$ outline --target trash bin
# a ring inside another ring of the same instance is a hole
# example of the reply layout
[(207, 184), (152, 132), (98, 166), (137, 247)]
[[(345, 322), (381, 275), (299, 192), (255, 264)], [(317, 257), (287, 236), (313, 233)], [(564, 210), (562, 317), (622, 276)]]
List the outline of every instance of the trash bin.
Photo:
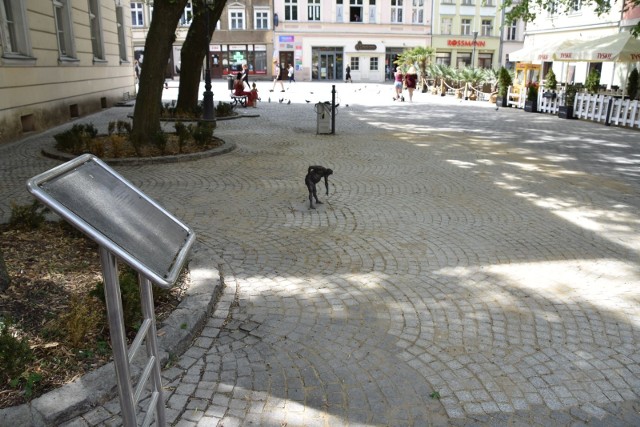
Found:
[(232, 75), (227, 75), (228, 85), (228, 90), (231, 91), (234, 89), (234, 76)]
[(331, 103), (327, 101), (328, 102), (322, 102), (315, 104), (315, 109), (317, 116), (317, 134), (331, 134), (331, 119), (332, 121)]

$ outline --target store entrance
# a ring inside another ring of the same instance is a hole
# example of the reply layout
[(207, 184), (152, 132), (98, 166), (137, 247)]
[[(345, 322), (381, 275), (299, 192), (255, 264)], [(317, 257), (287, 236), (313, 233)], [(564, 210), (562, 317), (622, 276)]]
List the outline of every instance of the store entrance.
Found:
[(312, 52), (312, 80), (338, 80), (342, 79), (343, 72), (342, 68), (343, 62), (343, 56), (342, 49), (338, 48), (314, 48)]
[(335, 80), (335, 63), (336, 61), (335, 54), (331, 53), (320, 53), (320, 59), (319, 80)]

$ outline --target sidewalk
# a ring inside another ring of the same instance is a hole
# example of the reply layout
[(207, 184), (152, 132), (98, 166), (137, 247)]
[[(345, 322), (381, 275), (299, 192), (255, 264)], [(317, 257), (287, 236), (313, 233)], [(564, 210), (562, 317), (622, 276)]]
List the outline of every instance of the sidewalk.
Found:
[[(336, 135), (316, 135), (315, 102), (331, 100), (331, 83), (296, 83), (284, 94), (268, 92), (272, 83), (259, 81), (259, 117), (219, 122), (215, 135), (238, 146), (232, 153), (189, 162), (159, 165), (117, 166), (117, 170), (196, 231), (200, 247), (192, 273), (204, 275), (211, 293), (220, 276), (224, 283), (220, 300), (187, 350), (162, 372), (168, 420), (173, 426), (243, 425), (277, 426), (524, 425), (640, 425), (640, 238), (640, 149), (637, 131), (502, 108), (483, 103), (417, 93), (413, 103), (392, 101), (392, 85), (337, 83)], [(60, 163), (39, 156), (42, 145), (49, 144), (52, 131), (1, 147), (0, 219), (7, 220), (9, 202), (28, 202), (25, 180)], [(71, 418), (65, 426), (119, 426), (119, 401), (111, 399)], [(332, 167), (329, 195), (318, 194), (323, 204), (310, 211), (303, 177), (312, 163)], [(101, 126), (132, 111), (128, 108), (110, 109), (82, 120)], [(225, 82), (214, 82), (214, 102), (229, 100)], [(162, 97), (170, 101), (177, 91), (171, 84)], [(58, 401), (61, 421), (66, 402)]]

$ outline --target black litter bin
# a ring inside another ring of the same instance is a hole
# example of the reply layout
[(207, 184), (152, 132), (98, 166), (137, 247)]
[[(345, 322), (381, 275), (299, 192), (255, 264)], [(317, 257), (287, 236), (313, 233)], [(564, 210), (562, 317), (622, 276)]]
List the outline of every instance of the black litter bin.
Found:
[(233, 75), (229, 75), (227, 76), (228, 84), (228, 90), (232, 91), (234, 88), (234, 77)]

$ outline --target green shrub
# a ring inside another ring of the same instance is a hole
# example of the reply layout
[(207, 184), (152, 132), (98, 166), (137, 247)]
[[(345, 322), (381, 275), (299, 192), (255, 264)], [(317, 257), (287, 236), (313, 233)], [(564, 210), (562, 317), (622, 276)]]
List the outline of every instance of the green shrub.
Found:
[(536, 82), (532, 82), (527, 85), (527, 101), (533, 102), (537, 101), (538, 93), (538, 85)]
[(498, 80), (499, 84), (498, 91), (498, 96), (503, 98), (507, 96), (509, 86), (513, 85), (513, 81), (510, 73), (505, 67), (501, 67)]
[(74, 154), (80, 154), (88, 150), (88, 142), (97, 136), (98, 132), (94, 125), (90, 123), (86, 124), (75, 124), (68, 130), (59, 134), (53, 135), (56, 142), (55, 146), (57, 150)]
[[(141, 305), (140, 293), (137, 272), (130, 267), (125, 265), (119, 274), (119, 284), (121, 296), (125, 330), (130, 332), (138, 329), (141, 323), (143, 317)], [(99, 299), (105, 306), (104, 282), (99, 282), (90, 293), (90, 295)], [(153, 288), (154, 303), (171, 291), (164, 289)]]
[(176, 135), (178, 136), (178, 149), (181, 154), (184, 146), (191, 137), (189, 130), (185, 124), (181, 122), (176, 122), (174, 126), (176, 131)]
[(597, 94), (600, 84), (600, 73), (596, 70), (594, 69), (590, 71), (588, 75), (585, 83), (585, 87), (589, 93), (593, 94)]
[(151, 141), (152, 145), (156, 147), (160, 152), (163, 155), (165, 152), (166, 146), (168, 142), (168, 135), (163, 132), (162, 130), (158, 130), (153, 136), (152, 134)]
[[(127, 331), (137, 330), (140, 325), (142, 318), (141, 304), (137, 274), (134, 270), (127, 266), (119, 273), (119, 284), (121, 296), (124, 324)], [(106, 305), (104, 289), (104, 282), (98, 282), (89, 295), (96, 297)]]
[(96, 333), (103, 327), (104, 311), (100, 309), (94, 297), (88, 296), (81, 298), (77, 296), (72, 296), (68, 309), (63, 316), (60, 317), (56, 323), (63, 339), (76, 349), (81, 348), (85, 343), (86, 337), (92, 333)]
[(46, 220), (45, 215), (48, 211), (47, 207), (37, 200), (35, 200), (29, 205), (18, 205), (14, 203), (11, 203), (11, 215), (9, 221), (9, 227), (14, 229), (27, 230), (39, 228), (44, 222)]
[(216, 107), (216, 117), (227, 117), (233, 115), (234, 110), (234, 106), (230, 103), (224, 102), (219, 102), (217, 106)]
[(10, 322), (0, 318), (0, 371), (3, 380), (8, 381), (15, 380), (26, 371), (28, 364), (32, 361), (34, 357), (26, 338), (19, 339), (12, 334), (10, 330), (11, 326)]
[(209, 143), (213, 134), (213, 124), (206, 122), (199, 122), (195, 128), (191, 126), (192, 135), (197, 145), (203, 146)]
[(637, 68), (633, 68), (635, 69), (630, 73), (628, 80), (627, 89), (627, 94), (632, 101), (638, 97), (639, 83), (639, 73)]
[(552, 68), (550, 68), (546, 76), (545, 81), (545, 86), (544, 84), (545, 89), (550, 90), (555, 90), (557, 86), (557, 80)]

